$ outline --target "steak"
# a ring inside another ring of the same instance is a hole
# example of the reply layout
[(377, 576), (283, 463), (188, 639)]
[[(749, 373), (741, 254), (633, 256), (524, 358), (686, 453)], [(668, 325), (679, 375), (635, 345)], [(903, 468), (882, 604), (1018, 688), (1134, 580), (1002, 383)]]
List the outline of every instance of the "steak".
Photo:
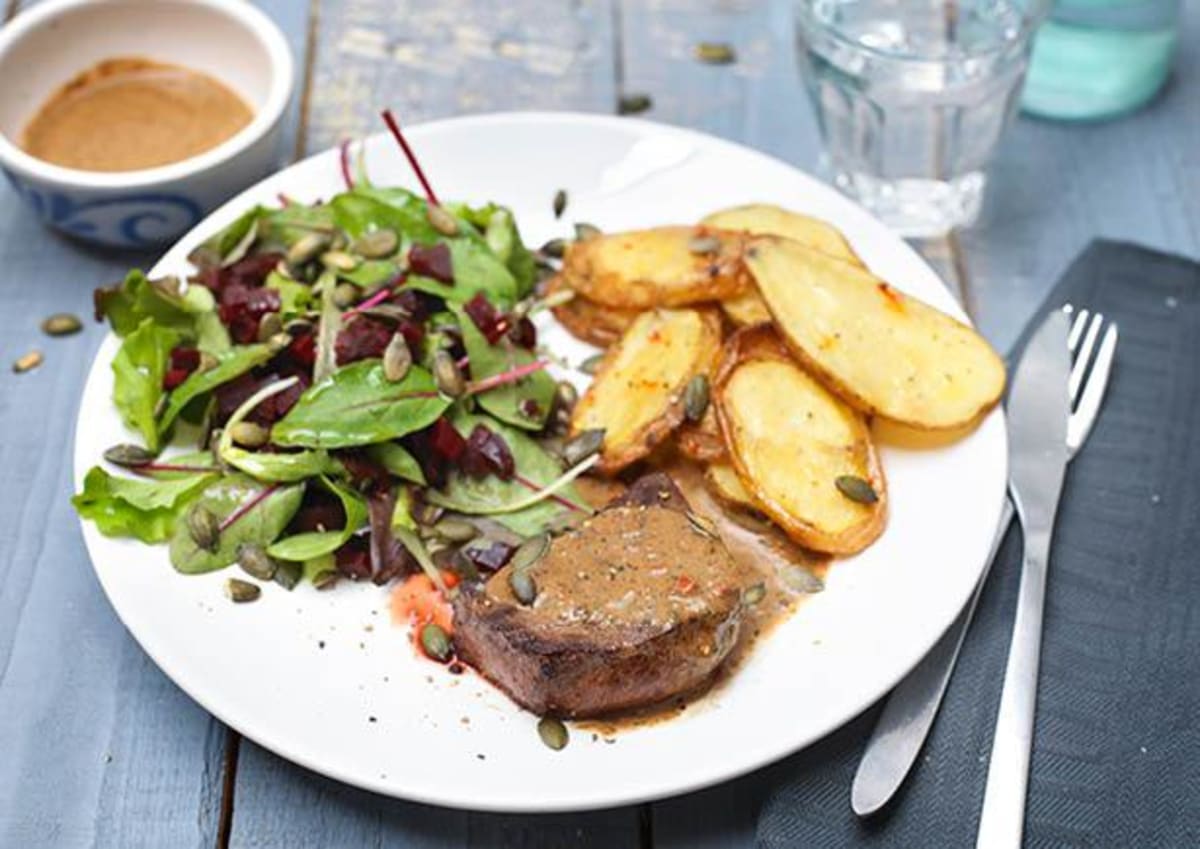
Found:
[(509, 586), (510, 566), (498, 571), (483, 585), (463, 589), (455, 601), (454, 641), (459, 656), (526, 708), (538, 714), (571, 717), (597, 716), (648, 705), (685, 693), (709, 681), (737, 640), (742, 614), (741, 591), (748, 578), (706, 523), (689, 514), (686, 503), (669, 478), (659, 473), (639, 480), (627, 493), (578, 526), (555, 538), (542, 558), (528, 570), (538, 589), (534, 602), (526, 607), (517, 600)]

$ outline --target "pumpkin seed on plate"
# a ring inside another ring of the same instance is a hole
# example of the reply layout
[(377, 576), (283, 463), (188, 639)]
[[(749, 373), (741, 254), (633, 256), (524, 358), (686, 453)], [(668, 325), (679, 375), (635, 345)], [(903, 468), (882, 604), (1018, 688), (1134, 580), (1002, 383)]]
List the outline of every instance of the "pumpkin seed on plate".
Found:
[(574, 385), (568, 381), (560, 381), (557, 385), (555, 394), (554, 403), (555, 408), (570, 411), (574, 408), (578, 400), (578, 391)]
[(236, 578), (229, 578), (225, 585), (225, 592), (228, 598), (236, 603), (245, 603), (257, 600), (261, 594), (261, 589), (259, 585)]
[(523, 541), (517, 548), (509, 561), (513, 571), (526, 571), (542, 559), (548, 551), (550, 546), (550, 536), (546, 534), (541, 534)]
[(579, 370), (586, 374), (593, 375), (597, 373), (602, 363), (604, 356), (603, 354), (595, 354), (582, 361), (579, 366)]
[(553, 200), (553, 212), (556, 219), (561, 217), (567, 206), (567, 192), (563, 189), (558, 189), (555, 194)]
[(310, 232), (299, 239), (289, 248), (286, 254), (286, 261), (292, 268), (303, 265), (314, 259), (331, 245), (330, 237), (324, 233)]
[(40, 366), (44, 360), (43, 354), (40, 351), (32, 350), (27, 353), (16, 360), (13, 364), (12, 369), (14, 373), (24, 373), (32, 370)]
[(260, 319), (257, 334), (257, 340), (261, 343), (265, 343), (273, 336), (282, 332), (283, 326), (280, 314), (276, 312), (268, 312), (263, 314)]
[(189, 535), (194, 543), (201, 549), (214, 553), (219, 548), (220, 521), (212, 511), (202, 505), (197, 504), (188, 512), (186, 520)]
[(694, 423), (699, 422), (703, 417), (709, 405), (710, 393), (709, 381), (706, 375), (699, 374), (692, 377), (686, 385), (683, 397), (685, 417), (687, 421)]
[(460, 543), (470, 541), (478, 535), (478, 529), (471, 523), (462, 519), (444, 518), (433, 525), (432, 529), (435, 534), (448, 541)]
[(458, 398), (466, 392), (466, 385), (463, 377), (453, 357), (448, 351), (440, 350), (434, 356), (432, 367), (433, 374), (438, 391), (449, 398)]
[(618, 101), (618, 114), (623, 115), (632, 115), (639, 114), (648, 110), (652, 107), (653, 103), (652, 99), (649, 95), (640, 93), (634, 93), (621, 96)]
[(742, 599), (743, 603), (749, 606), (755, 605), (759, 603), (765, 598), (766, 592), (766, 588), (764, 582), (758, 582), (746, 588), (742, 594)]
[(359, 264), (359, 260), (349, 253), (342, 251), (328, 251), (321, 255), (321, 262), (325, 267), (339, 271), (349, 272), (357, 268)]
[(606, 431), (602, 428), (595, 428), (582, 431), (563, 445), (562, 452), (563, 461), (568, 467), (572, 467), (602, 450)]
[(334, 290), (333, 297), (334, 304), (340, 309), (346, 309), (354, 305), (359, 299), (359, 288), (353, 284), (344, 282), (337, 285)]
[(556, 751), (563, 749), (569, 743), (569, 733), (565, 725), (555, 717), (542, 717), (537, 724), (538, 734), (543, 743), (549, 748)]
[(290, 591), (298, 584), (302, 576), (302, 566), (298, 563), (286, 561), (276, 561), (277, 568), (273, 577), (274, 581), (285, 589)]
[(730, 44), (721, 42), (700, 42), (693, 49), (694, 57), (704, 63), (718, 65), (731, 64), (737, 60), (736, 52)]
[(389, 256), (395, 252), (399, 244), (399, 240), (395, 231), (388, 229), (379, 229), (364, 235), (354, 242), (351, 247), (354, 252), (368, 259), (379, 259)]
[(400, 382), (407, 376), (412, 364), (412, 356), (405, 337), (399, 333), (394, 333), (385, 350), (382, 359), (382, 365), (385, 378), (391, 382)]
[(82, 330), (82, 321), (76, 316), (69, 313), (59, 313), (48, 316), (41, 324), (41, 329), (49, 336), (64, 336), (73, 334)]
[(445, 630), (435, 623), (425, 623), (420, 632), (420, 641), (424, 651), (431, 659), (444, 663), (450, 659), (453, 653), (451, 642)]
[(232, 426), (230, 433), (233, 441), (239, 445), (249, 448), (256, 448), (266, 444), (269, 439), (270, 433), (266, 427), (253, 422), (241, 421)]
[(273, 580), (278, 569), (278, 563), (268, 555), (262, 546), (252, 543), (242, 543), (238, 548), (236, 554), (239, 565), (250, 576), (263, 581)]
[(576, 240), (583, 242), (602, 236), (604, 231), (592, 224), (584, 222), (579, 222), (574, 225)]
[(436, 231), (445, 236), (456, 236), (459, 231), (459, 225), (455, 218), (442, 207), (435, 204), (428, 204), (427, 209), (427, 220)]
[(560, 238), (555, 238), (548, 241), (539, 249), (539, 253), (550, 258), (560, 259), (564, 256), (565, 250), (565, 241)]
[(531, 575), (524, 571), (513, 569), (509, 574), (508, 583), (515, 597), (522, 605), (529, 606), (533, 604), (537, 596), (537, 590), (536, 583)]
[(118, 444), (106, 449), (103, 454), (104, 459), (113, 464), (124, 467), (134, 467), (147, 464), (155, 460), (155, 455), (141, 446), (130, 444)]
[(868, 481), (854, 475), (842, 475), (835, 479), (835, 486), (845, 497), (854, 502), (866, 505), (875, 504), (878, 500), (878, 495)]

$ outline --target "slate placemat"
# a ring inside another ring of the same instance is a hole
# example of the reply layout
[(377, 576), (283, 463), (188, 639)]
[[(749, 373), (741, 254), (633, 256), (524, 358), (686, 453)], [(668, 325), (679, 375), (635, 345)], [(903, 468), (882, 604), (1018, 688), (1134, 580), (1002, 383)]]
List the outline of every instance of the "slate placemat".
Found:
[[(1117, 358), (1105, 406), (1086, 447), (1070, 468), (1059, 516), (1050, 570), (1036, 730), (1025, 834), (1026, 847), (1200, 847), (1200, 264), (1128, 244), (1098, 241), (1080, 255), (1051, 293), (1039, 314), (1068, 302), (1105, 313), (1120, 325)], [(879, 707), (787, 762), (758, 822), (758, 841), (769, 849), (845, 847), (972, 847), (975, 841), (993, 728), (1017, 594), (1021, 549), (1020, 532), (1012, 531), (1002, 548), (933, 732), (906, 785), (889, 807), (865, 823), (854, 816), (848, 803), (853, 774)]]

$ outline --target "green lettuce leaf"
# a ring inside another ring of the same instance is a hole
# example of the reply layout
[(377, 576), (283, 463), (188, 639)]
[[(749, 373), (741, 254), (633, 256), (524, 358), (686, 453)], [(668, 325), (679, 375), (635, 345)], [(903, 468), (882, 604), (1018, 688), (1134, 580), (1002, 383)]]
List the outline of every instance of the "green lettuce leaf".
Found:
[(155, 413), (164, 393), (162, 386), (171, 351), (182, 339), (181, 333), (170, 328), (156, 325), (152, 318), (145, 318), (138, 328), (126, 336), (111, 365), (114, 373), (113, 401), (126, 424), (140, 432), (148, 449), (156, 454), (161, 446), (161, 435), (156, 422)]
[(165, 480), (114, 477), (97, 465), (85, 475), (83, 490), (72, 498), (72, 503), (80, 517), (93, 521), (100, 532), (107, 536), (131, 536), (148, 543), (162, 542), (169, 538), (182, 511), (199, 492), (218, 478), (217, 474), (188, 474)]
[(139, 270), (132, 270), (121, 283), (109, 288), (97, 289), (94, 296), (97, 315), (108, 319), (115, 333), (122, 337), (127, 336), (149, 319), (157, 326), (175, 330), (202, 349), (215, 354), (230, 347), (230, 339), (217, 314), (215, 299), (208, 289), (199, 285), (187, 285), (181, 289), (178, 279), (169, 277), (151, 281)]
[(236, 562), (238, 545), (248, 542), (267, 547), (282, 533), (300, 506), (304, 490), (304, 484), (285, 486), (273, 485), (270, 489), (265, 485), (240, 475), (227, 475), (209, 486), (187, 509), (192, 510), (202, 507), (212, 512), (218, 520), (224, 521), (236, 511), (245, 509), (244, 513), (220, 532), (216, 551), (201, 549), (192, 538), (188, 528), (186, 511), (175, 525), (170, 540), (170, 559), (176, 570), (186, 574), (199, 574), (223, 568)]

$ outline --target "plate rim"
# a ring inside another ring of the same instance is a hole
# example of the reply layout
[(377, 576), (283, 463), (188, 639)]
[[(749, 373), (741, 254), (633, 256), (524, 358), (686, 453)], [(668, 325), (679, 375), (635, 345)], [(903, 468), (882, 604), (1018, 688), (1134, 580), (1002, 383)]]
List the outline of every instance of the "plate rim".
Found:
[[(686, 777), (658, 790), (611, 793), (607, 796), (545, 801), (466, 800), (420, 789), (420, 780), (407, 782), (401, 791), (392, 780), (380, 780), (323, 764), (272, 739), (270, 734), (249, 733), (213, 701), (200, 696), (172, 664), (165, 664), (155, 650), (129, 624), (93, 553), (94, 546), (103, 538), (92, 524), (79, 519), (93, 572), (121, 624), (158, 668), (196, 703), (221, 722), (282, 759), (339, 782), (384, 796), (459, 810), (521, 814), (554, 813), (598, 810), (656, 801), (695, 792), (749, 774), (800, 752), (844, 726), (889, 693), (927, 654), (955, 620), (949, 620), (939, 629), (909, 664), (900, 664), (886, 686), (844, 715), (817, 726), (801, 736), (758, 757), (738, 761), (734, 767), (713, 770), (697, 778)], [(405, 131), (416, 136), (464, 125), (554, 122), (638, 129), (642, 133), (670, 133), (712, 149), (725, 149), (798, 174), (822, 187), (857, 217), (892, 236), (893, 248), (903, 250), (943, 283), (951, 307), (937, 305), (959, 320), (975, 326), (937, 271), (907, 242), (863, 208), (814, 175), (783, 160), (743, 144), (695, 130), (644, 119), (573, 111), (523, 111), (519, 110), (462, 115), (414, 124)], [(234, 209), (245, 209), (248, 195), (285, 172), (334, 153), (336, 145), (287, 164), (250, 185), (206, 215), (204, 219), (165, 249), (148, 272), (151, 276), (180, 244), (211, 230), (209, 221)], [(73, 437), (73, 481), (77, 487), (95, 459), (80, 456), (79, 435), (86, 411), (82, 401), (97, 371), (107, 367), (110, 357), (103, 356), (116, 341), (110, 330), (96, 351), (83, 386)], [(979, 426), (998, 418), (1000, 463), (1003, 468), (1003, 480), (1007, 481), (1008, 443), (1004, 407), (999, 404), (980, 421)], [(987, 558), (987, 550), (971, 571), (976, 577), (955, 608), (962, 610), (983, 573)], [(994, 515), (998, 521), (1005, 495), (1004, 486), (994, 499)], [(367, 139), (386, 134), (372, 132)]]

